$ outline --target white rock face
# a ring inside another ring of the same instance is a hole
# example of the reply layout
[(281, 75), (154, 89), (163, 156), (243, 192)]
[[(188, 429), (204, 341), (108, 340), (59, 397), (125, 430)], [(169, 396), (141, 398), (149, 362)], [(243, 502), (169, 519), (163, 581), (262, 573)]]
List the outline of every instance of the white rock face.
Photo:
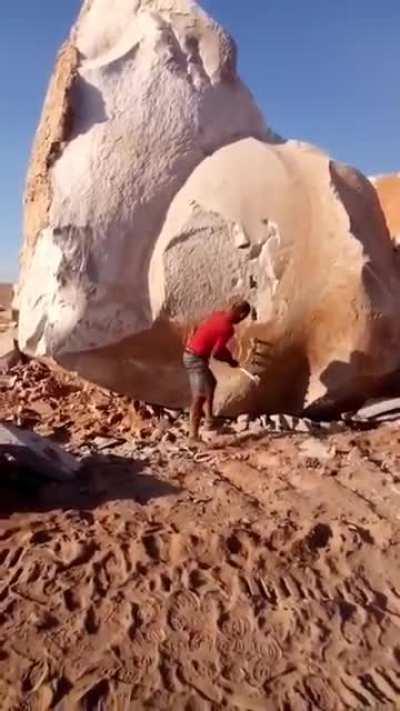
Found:
[(195, 167), (218, 148), (241, 137), (254, 136), (262, 139), (268, 135), (262, 118), (250, 95), (235, 74), (235, 48), (232, 40), (193, 3), (185, 0), (170, 2), (136, 2), (132, 0), (87, 0), (72, 34), (71, 41), (80, 55), (68, 96), (72, 129), (49, 173), (51, 199), (46, 221), (39, 234), (34, 236), (35, 246), (29, 265), (29, 274), (22, 276), (28, 287), (21, 292), (21, 343), (37, 353), (53, 352), (59, 355), (107, 345), (140, 332), (152, 326), (149, 304), (147, 270), (150, 257), (171, 201)]
[(48, 354), (94, 381), (147, 400), (175, 407), (187, 404), (189, 387), (180, 363), (183, 338), (189, 327), (212, 309), (223, 306), (234, 295), (250, 299), (256, 320), (242, 327), (236, 347), (244, 365), (256, 367), (262, 376), (259, 388), (242, 374), (217, 366), (219, 381), (217, 404), (222, 412), (236, 413), (245, 410), (296, 410), (326, 394), (338, 400), (375, 386), (377, 379), (399, 365), (399, 277), (392, 258), (391, 244), (372, 186), (356, 172), (334, 164), (320, 151), (300, 143), (279, 141), (267, 128), (250, 95), (237, 76), (235, 43), (191, 0), (86, 0), (72, 34), (59, 56), (35, 142), (25, 197), (25, 243), (18, 294), (20, 347), (34, 354)]

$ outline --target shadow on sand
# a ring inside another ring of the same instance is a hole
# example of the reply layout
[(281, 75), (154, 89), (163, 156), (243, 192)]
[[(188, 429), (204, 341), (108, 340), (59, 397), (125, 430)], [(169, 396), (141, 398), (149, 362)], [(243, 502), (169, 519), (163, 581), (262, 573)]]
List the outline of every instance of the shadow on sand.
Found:
[(14, 513), (24, 513), (46, 512), (56, 510), (91, 510), (102, 504), (111, 501), (129, 500), (143, 506), (155, 499), (179, 494), (182, 490), (148, 473), (146, 463), (111, 455), (107, 456), (96, 455), (85, 459), (76, 478), (68, 482), (47, 481), (33, 476), (27, 471), (17, 471), (10, 477), (2, 476), (0, 492), (0, 516), (5, 517)]

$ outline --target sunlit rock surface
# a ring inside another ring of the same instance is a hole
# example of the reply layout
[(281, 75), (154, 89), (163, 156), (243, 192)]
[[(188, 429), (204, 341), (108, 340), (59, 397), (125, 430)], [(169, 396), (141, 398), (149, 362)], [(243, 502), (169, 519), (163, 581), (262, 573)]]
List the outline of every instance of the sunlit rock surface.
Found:
[(262, 375), (259, 388), (240, 373), (218, 364), (217, 409), (229, 414), (249, 410), (298, 410), (324, 396), (338, 402), (361, 393), (371, 394), (380, 378), (399, 366), (399, 280), (388, 231), (373, 186), (356, 171), (333, 162), (319, 150), (298, 142), (281, 140), (267, 128), (253, 99), (236, 74), (236, 52), (233, 40), (193, 2), (186, 0), (87, 0), (68, 40), (59, 54), (35, 141), (26, 186), (24, 222), (25, 237), (17, 295), (20, 347), (32, 354), (50, 356), (91, 380), (136, 397), (174, 407), (188, 404), (188, 383), (181, 365), (182, 342), (189, 328), (212, 309), (224, 306), (232, 297), (247, 297), (253, 308), (253, 319), (242, 325), (234, 348), (244, 364)]

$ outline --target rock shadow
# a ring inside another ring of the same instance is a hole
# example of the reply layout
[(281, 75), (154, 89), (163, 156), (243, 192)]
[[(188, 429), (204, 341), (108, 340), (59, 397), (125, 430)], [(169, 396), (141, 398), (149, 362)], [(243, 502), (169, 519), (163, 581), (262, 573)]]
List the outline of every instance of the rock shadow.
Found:
[(151, 500), (174, 495), (181, 494), (181, 489), (148, 472), (148, 468), (145, 462), (112, 455), (95, 455), (84, 460), (76, 478), (67, 482), (47, 481), (31, 474), (27, 469), (14, 472), (12, 477), (7, 477), (3, 471), (0, 487), (0, 515), (6, 517), (14, 513), (26, 513), (47, 512), (55, 510), (92, 510), (105, 502), (129, 500), (145, 507)]
[(105, 103), (101, 91), (96, 87), (80, 76), (78, 76), (75, 80), (70, 92), (70, 96), (72, 104), (72, 118), (73, 116), (71, 136), (69, 140), (73, 140), (80, 135), (86, 134), (94, 125), (103, 123), (108, 120)]
[(305, 348), (303, 344), (293, 344), (282, 349), (278, 342), (276, 351), (267, 364), (261, 362), (259, 368), (251, 363), (244, 364), (250, 371), (258, 374), (260, 378), (260, 385), (255, 387), (252, 383), (247, 384), (247, 395), (241, 394), (238, 400), (227, 398), (217, 414), (226, 414), (229, 407), (229, 416), (237, 416), (245, 412), (250, 412), (254, 415), (283, 413), (293, 415), (300, 415), (303, 410), (309, 386), (310, 376), (310, 364)]
[[(136, 399), (145, 401), (152, 404), (174, 408), (186, 407), (190, 401), (190, 392), (188, 376), (183, 367), (182, 360), (183, 349), (188, 330), (179, 325), (169, 323), (163, 315), (154, 322), (153, 328), (101, 349), (63, 355), (59, 360), (66, 369), (76, 371), (87, 380), (123, 394), (127, 394), (126, 383), (132, 383), (132, 390), (128, 393)], [(148, 353), (152, 353), (150, 363)]]
[[(321, 382), (327, 388), (327, 393), (307, 407), (303, 413), (304, 417), (315, 420), (331, 420), (338, 419), (342, 413), (355, 413), (369, 398), (400, 397), (400, 370), (396, 370), (383, 376), (375, 375), (368, 375), (368, 371), (371, 367), (370, 357), (359, 351), (354, 351), (348, 363), (340, 361), (333, 361), (326, 369), (321, 377)], [(349, 396), (348, 385), (351, 381), (353, 393)]]

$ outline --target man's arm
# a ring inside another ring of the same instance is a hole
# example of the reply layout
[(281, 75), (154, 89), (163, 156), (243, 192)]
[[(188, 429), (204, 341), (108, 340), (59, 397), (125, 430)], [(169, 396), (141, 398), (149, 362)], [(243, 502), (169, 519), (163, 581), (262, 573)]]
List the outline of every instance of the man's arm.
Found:
[(214, 358), (220, 361), (225, 362), (234, 368), (238, 367), (238, 361), (234, 358), (229, 350), (226, 346), (226, 342), (230, 339), (231, 335), (230, 333), (227, 337), (223, 337), (219, 338), (213, 350), (212, 354)]

